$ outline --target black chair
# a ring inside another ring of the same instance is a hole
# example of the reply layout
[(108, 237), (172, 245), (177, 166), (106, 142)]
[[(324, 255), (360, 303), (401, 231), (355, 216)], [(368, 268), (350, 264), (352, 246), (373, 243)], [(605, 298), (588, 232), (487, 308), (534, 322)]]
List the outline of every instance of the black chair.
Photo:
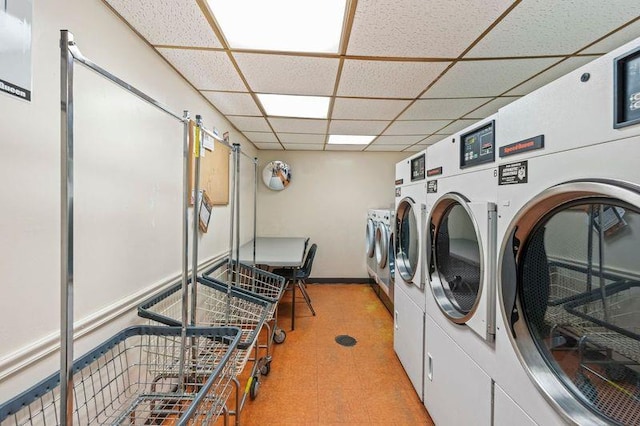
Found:
[[(312, 244), (307, 253), (303, 266), (299, 269), (276, 269), (272, 272), (285, 277), (293, 286), (297, 286), (299, 288), (308, 307), (314, 316), (316, 315), (315, 311), (312, 306), (311, 301), (305, 286), (306, 284), (306, 280), (310, 277), (314, 259), (317, 249), (317, 244)], [(295, 304), (295, 300), (291, 302)]]

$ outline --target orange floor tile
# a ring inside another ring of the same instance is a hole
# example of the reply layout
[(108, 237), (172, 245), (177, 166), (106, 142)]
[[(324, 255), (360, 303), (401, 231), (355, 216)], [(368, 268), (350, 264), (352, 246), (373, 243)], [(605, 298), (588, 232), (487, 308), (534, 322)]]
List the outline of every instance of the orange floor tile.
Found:
[[(301, 298), (296, 302), (296, 330), (290, 332), (290, 292), (280, 304), (279, 323), (287, 332), (286, 342), (274, 346), (270, 375), (262, 377), (257, 398), (247, 402), (240, 418), (242, 425), (324, 425), (339, 424), (362, 425), (416, 425), (433, 423), (413, 388), (393, 350), (392, 318), (369, 285), (347, 284), (334, 285), (322, 284), (309, 284), (307, 288), (318, 316), (313, 317)], [(335, 342), (335, 337), (344, 333), (358, 339), (354, 347), (341, 346)]]

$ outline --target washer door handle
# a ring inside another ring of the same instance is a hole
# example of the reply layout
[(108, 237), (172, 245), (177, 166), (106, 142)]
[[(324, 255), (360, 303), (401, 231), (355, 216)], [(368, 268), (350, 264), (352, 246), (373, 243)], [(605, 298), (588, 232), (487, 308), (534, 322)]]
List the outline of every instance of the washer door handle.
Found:
[(514, 338), (516, 337), (513, 325), (519, 320), (519, 315), (516, 307), (517, 287), (517, 277), (516, 254), (519, 246), (519, 242), (515, 237), (516, 228), (509, 236), (509, 241), (502, 259), (501, 272), (502, 291), (504, 311), (507, 315)]

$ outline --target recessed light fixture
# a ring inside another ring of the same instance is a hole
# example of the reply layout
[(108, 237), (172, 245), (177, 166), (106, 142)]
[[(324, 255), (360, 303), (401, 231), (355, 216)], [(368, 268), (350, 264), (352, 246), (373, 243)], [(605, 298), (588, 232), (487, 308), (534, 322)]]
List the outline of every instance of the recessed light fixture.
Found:
[(299, 118), (317, 118), (326, 119), (328, 115), (330, 97), (270, 94), (256, 94), (268, 116), (298, 117)]
[(366, 145), (370, 143), (377, 136), (353, 135), (329, 135), (328, 144), (355, 145)]
[(270, 1), (260, 0), (208, 0), (209, 6), (227, 41), (232, 48), (285, 51), (334, 53), (338, 52), (342, 30), (346, 0), (274, 0)]

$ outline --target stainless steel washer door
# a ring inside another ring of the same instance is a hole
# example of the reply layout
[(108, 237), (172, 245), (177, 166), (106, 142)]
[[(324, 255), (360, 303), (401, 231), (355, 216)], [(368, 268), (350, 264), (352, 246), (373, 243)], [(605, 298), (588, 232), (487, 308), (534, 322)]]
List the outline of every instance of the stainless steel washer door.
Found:
[(430, 284), (436, 301), (445, 316), (455, 323), (465, 323), (473, 314), (479, 302), (482, 291), (483, 277), (482, 271), (483, 257), (478, 227), (465, 198), (457, 194), (447, 194), (439, 199), (434, 205), (430, 214), (429, 227), (431, 234), (431, 251), (429, 264)]
[(383, 269), (387, 266), (388, 256), (388, 246), (389, 234), (387, 226), (383, 223), (379, 222), (376, 228), (375, 245), (375, 252), (377, 264), (379, 268)]
[(602, 182), (573, 182), (551, 188), (536, 198), (522, 209), (511, 223), (502, 246), (500, 285), (505, 321), (511, 329), (509, 335), (527, 371), (542, 392), (566, 418), (578, 424), (640, 424), (640, 189), (626, 183)]
[[(421, 212), (415, 210), (420, 208), (411, 198), (407, 197), (402, 200), (399, 204), (396, 213), (396, 221), (397, 225), (396, 234), (397, 241), (396, 248), (396, 267), (403, 280), (408, 283), (412, 283), (417, 270), (420, 257), (418, 219)], [(420, 286), (420, 282), (416, 285)]]
[(366, 254), (368, 258), (374, 257), (375, 243), (375, 229), (376, 227), (374, 221), (370, 218), (368, 218), (366, 228)]

